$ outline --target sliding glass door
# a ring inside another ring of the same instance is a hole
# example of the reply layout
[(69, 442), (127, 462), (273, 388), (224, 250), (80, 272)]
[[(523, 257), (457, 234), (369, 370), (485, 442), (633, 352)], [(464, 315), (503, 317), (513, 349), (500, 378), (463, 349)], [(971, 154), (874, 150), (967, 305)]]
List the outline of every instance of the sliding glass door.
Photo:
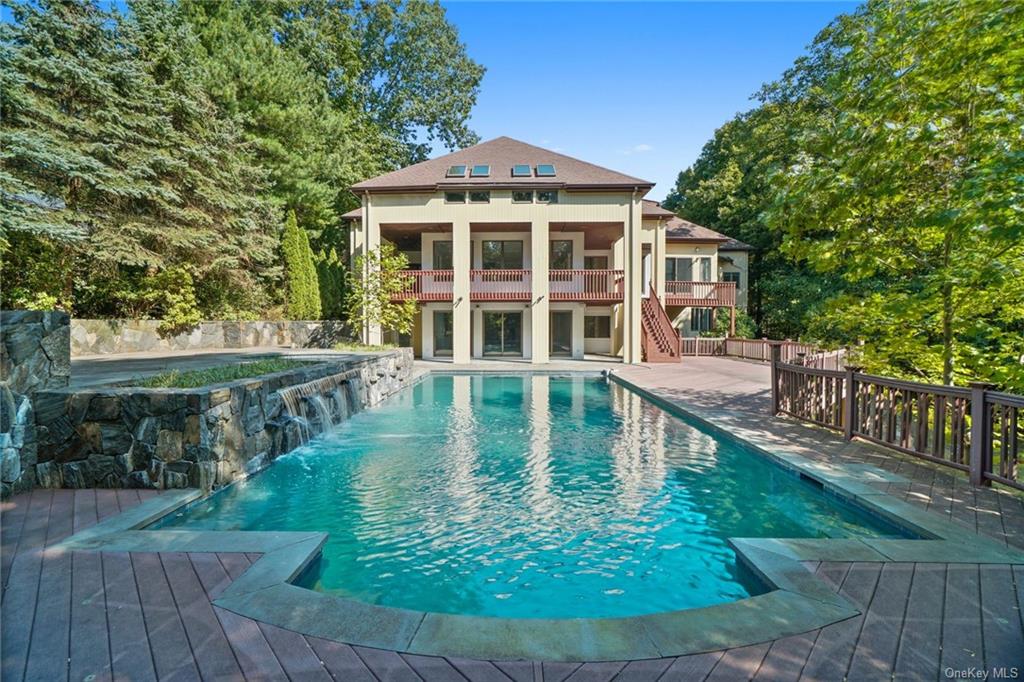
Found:
[(488, 312), (484, 311), (482, 315), (483, 319), (483, 351), (484, 355), (522, 356), (522, 312)]

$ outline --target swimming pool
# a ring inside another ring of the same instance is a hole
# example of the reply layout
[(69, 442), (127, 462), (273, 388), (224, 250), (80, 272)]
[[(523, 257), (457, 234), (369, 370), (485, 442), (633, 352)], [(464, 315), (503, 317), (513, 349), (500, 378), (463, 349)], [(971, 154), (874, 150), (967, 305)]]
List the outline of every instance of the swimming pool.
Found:
[(432, 612), (517, 618), (579, 618), (629, 616), (705, 606), (742, 599), (764, 590), (739, 569), (727, 537), (828, 538), (900, 536), (892, 526), (831, 496), (755, 453), (673, 416), (625, 388), (596, 377), (528, 375), (433, 375), (378, 407), (353, 416), (331, 433), (280, 459), (263, 472), (163, 520), (159, 527), (228, 530), (319, 530), (331, 534), (320, 561), (301, 580), (310, 587), (378, 605)]

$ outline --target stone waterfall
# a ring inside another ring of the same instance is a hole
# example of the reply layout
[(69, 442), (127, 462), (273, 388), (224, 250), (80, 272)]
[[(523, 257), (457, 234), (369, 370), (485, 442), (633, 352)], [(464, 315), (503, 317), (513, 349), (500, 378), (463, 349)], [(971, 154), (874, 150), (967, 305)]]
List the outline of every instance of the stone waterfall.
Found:
[(293, 440), (297, 439), (296, 445), (308, 442), (313, 437), (330, 429), (360, 409), (360, 403), (358, 395), (359, 372), (351, 370), (304, 383), (283, 388), (278, 391), (282, 401), (285, 420), (285, 436), (291, 446)]

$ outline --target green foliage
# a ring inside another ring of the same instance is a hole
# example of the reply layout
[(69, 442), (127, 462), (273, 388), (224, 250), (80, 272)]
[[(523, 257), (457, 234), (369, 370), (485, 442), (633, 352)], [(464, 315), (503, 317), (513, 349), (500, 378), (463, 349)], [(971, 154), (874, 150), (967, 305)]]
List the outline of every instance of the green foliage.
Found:
[(138, 381), (135, 385), (148, 388), (195, 388), (270, 374), (300, 367), (309, 364), (305, 361), (284, 359), (267, 359), (184, 372), (173, 370)]
[(847, 346), (861, 340), (868, 369), (920, 380), (949, 382), (984, 378), (1006, 388), (1024, 390), (1024, 218), (1021, 212), (1024, 135), (1024, 69), (1020, 68), (1024, 35), (1024, 5), (987, 0), (968, 3), (917, 3), (871, 0), (854, 12), (836, 19), (782, 78), (761, 90), (759, 107), (722, 126), (693, 167), (683, 172), (666, 205), (688, 218), (757, 246), (751, 262), (751, 307), (762, 334), (774, 337), (801, 336)]
[(394, 245), (384, 241), (378, 250), (373, 250), (366, 254), (357, 256), (353, 271), (349, 273), (345, 309), (353, 329), (362, 329), (368, 326), (380, 325), (382, 329), (395, 331), (401, 334), (411, 332), (417, 308), (416, 300), (392, 301), (393, 296), (403, 291), (409, 284), (411, 278), (401, 272), (409, 267), (406, 255), (397, 251)]
[(730, 317), (729, 308), (719, 308), (716, 312), (714, 324), (711, 330), (701, 333), (701, 336), (719, 338), (730, 336), (741, 338), (754, 338), (756, 333), (756, 326), (752, 318), (744, 310), (736, 309), (735, 333), (730, 335)]
[[(339, 238), (341, 213), (359, 204), (347, 188), (356, 182), (426, 156), (423, 138), (454, 147), (476, 141), (466, 125), (483, 69), (469, 59), (439, 4), (422, 2), (349, 3), (332, 0), (185, 2), (129, 0), (123, 16), (97, 0), (5, 0), (13, 20), (0, 24), (0, 247), (6, 286), (0, 288), (0, 304), (10, 306), (58, 305), (80, 317), (149, 317), (166, 314), (169, 329), (196, 317), (231, 319), (272, 315), (285, 305), (279, 226), (288, 209), (327, 263)], [(151, 296), (149, 281), (164, 272), (187, 273), (191, 281), (176, 304)], [(340, 265), (326, 268), (330, 314), (339, 315)], [(302, 317), (311, 317), (320, 304), (305, 300)]]
[(305, 320), (319, 319), (321, 314), (320, 292), (316, 268), (312, 251), (305, 231), (298, 227), (294, 212), (289, 212), (285, 225), (281, 243), (287, 283), (287, 298), (288, 314), (292, 319)]
[(338, 257), (336, 250), (332, 247), (328, 252), (320, 251), (316, 256), (316, 268), (319, 285), (319, 293), (321, 305), (321, 312), (323, 319), (337, 320), (344, 318), (346, 272), (343, 264)]
[(377, 345), (365, 344), (357, 342), (339, 342), (333, 346), (333, 350), (342, 351), (360, 352), (365, 351), (383, 351), (398, 348), (396, 344), (383, 344)]

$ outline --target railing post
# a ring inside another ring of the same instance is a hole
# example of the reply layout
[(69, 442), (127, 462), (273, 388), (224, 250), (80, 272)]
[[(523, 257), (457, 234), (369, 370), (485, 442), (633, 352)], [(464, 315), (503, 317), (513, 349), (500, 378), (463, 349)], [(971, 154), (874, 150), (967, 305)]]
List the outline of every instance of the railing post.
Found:
[(857, 420), (856, 403), (857, 389), (855, 375), (864, 368), (852, 365), (845, 365), (845, 386), (846, 392), (843, 418), (844, 422), (843, 427), (844, 439), (848, 441), (852, 440), (854, 436), (854, 426)]
[(772, 416), (778, 415), (780, 403), (779, 388), (779, 364), (781, 360), (781, 343), (776, 341), (772, 341), (764, 340), (769, 345), (771, 362), (771, 386)]
[(986, 391), (992, 388), (992, 384), (985, 382), (968, 382), (971, 389), (971, 418), (970, 435), (969, 470), (970, 484), (977, 486), (991, 485), (991, 481), (984, 476), (990, 470), (991, 448), (986, 407)]

